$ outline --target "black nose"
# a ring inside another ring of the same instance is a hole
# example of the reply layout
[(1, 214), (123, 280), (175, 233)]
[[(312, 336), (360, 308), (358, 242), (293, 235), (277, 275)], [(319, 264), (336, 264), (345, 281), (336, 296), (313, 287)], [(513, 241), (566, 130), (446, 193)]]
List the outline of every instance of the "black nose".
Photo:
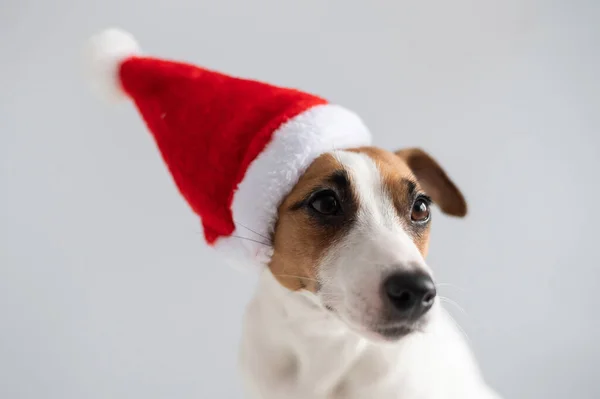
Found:
[(421, 272), (403, 272), (391, 275), (384, 280), (383, 287), (383, 294), (392, 306), (394, 315), (400, 318), (415, 319), (426, 313), (433, 305), (436, 295), (436, 288), (432, 279), (428, 274)]

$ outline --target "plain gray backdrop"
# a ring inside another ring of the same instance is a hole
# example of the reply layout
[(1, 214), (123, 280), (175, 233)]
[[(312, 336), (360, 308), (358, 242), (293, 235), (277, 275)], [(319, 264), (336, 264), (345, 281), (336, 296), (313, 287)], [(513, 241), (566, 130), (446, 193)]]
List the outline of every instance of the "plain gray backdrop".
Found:
[(110, 25), (133, 31), (148, 53), (193, 62), (230, 73), (312, 91), (357, 111), (372, 129), (376, 144), (388, 149), (418, 145), (433, 153), (466, 194), (471, 208), (466, 220), (450, 219), (436, 212), (429, 260), (446, 296), (464, 308), (448, 305), (466, 332), (488, 381), (509, 399), (599, 398), (600, 322), (598, 216), (600, 152), (600, 1), (474, 0), (390, 1), (326, 0), (168, 0), (0, 0), (0, 399), (151, 398), (243, 398), (235, 363), (242, 316), (257, 276), (231, 269), (204, 246), (199, 223), (179, 195), (137, 113), (129, 103), (110, 105), (92, 96), (83, 81), (80, 66), (81, 47), (88, 36)]

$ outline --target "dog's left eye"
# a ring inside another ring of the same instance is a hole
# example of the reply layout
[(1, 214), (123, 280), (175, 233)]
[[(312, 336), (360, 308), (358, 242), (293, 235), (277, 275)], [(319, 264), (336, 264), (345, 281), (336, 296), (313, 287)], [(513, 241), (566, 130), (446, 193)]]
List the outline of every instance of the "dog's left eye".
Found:
[(309, 203), (310, 207), (319, 213), (325, 215), (333, 215), (338, 213), (340, 209), (340, 205), (337, 197), (334, 192), (329, 190), (325, 190), (314, 195), (314, 196)]
[(411, 220), (419, 223), (423, 223), (429, 220), (430, 216), (430, 204), (428, 200), (424, 197), (420, 197), (416, 199), (413, 205), (411, 213)]

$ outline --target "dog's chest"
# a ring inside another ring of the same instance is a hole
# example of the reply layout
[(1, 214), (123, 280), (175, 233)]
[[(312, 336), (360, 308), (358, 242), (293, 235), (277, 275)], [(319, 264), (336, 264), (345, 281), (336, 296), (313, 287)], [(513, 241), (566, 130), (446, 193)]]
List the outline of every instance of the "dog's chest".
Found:
[[(318, 335), (312, 336), (294, 329), (288, 342), (292, 344), (292, 354), (296, 357), (297, 365), (294, 376), (290, 381), (292, 385), (312, 387), (321, 395), (313, 398), (326, 399), (355, 399), (374, 398), (381, 399), (446, 398), (445, 393), (440, 391), (448, 384), (442, 381), (445, 377), (436, 366), (428, 366), (429, 359), (422, 357), (423, 353), (417, 349), (419, 343), (407, 341), (405, 345), (374, 345), (348, 331), (337, 336)], [(433, 385), (431, 381), (438, 381)]]

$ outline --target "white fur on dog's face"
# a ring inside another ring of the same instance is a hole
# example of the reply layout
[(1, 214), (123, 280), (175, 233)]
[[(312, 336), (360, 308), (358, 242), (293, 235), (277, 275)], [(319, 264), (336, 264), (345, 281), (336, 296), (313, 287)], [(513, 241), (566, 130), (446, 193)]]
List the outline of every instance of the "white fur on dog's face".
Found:
[[(409, 150), (395, 154), (372, 147), (348, 151), (336, 151), (321, 157), (314, 162), (279, 208), (279, 218), (273, 239), (274, 253), (270, 268), (280, 283), (290, 289), (310, 291), (323, 306), (324, 311), (332, 311), (351, 328), (367, 336), (388, 339), (399, 338), (424, 326), (430, 317), (428, 313), (416, 320), (406, 321), (391, 317), (390, 304), (382, 294), (382, 285), (389, 275), (405, 272), (417, 272), (431, 276), (432, 272), (424, 260), (428, 248), (429, 219), (417, 223), (411, 217), (415, 202), (430, 195), (446, 213), (462, 216), (467, 209), (462, 196), (435, 161), (419, 150)], [(325, 190), (333, 192), (340, 204), (340, 212), (332, 216), (323, 216), (311, 208), (314, 197)]]
[[(386, 277), (396, 272), (409, 271), (420, 271), (431, 274), (425, 260), (406, 229), (406, 222), (400, 216), (393, 199), (384, 184), (381, 172), (373, 159), (364, 153), (339, 151), (333, 154), (348, 174), (358, 205), (353, 226), (348, 233), (330, 246), (319, 263), (317, 276), (321, 286), (316, 294), (324, 306), (334, 311), (343, 320), (355, 329), (367, 333), (377, 330), (381, 327), (394, 327), (385, 320), (386, 306), (382, 299), (381, 290), (382, 283)], [(405, 211), (410, 215), (410, 207)]]

